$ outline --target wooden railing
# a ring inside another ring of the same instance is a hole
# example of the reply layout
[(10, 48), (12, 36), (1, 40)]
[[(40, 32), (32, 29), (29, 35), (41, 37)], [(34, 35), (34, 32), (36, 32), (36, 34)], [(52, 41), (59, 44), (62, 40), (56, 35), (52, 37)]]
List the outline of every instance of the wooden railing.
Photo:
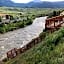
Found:
[(42, 41), (44, 33), (43, 35), (41, 35), (38, 37), (34, 39), (32, 39), (32, 41), (28, 43), (28, 44), (23, 47), (18, 49), (16, 48), (13, 49), (7, 52), (7, 58), (10, 59), (14, 58), (18, 55), (23, 53), (34, 46)]
[(51, 30), (51, 31), (57, 28), (60, 28), (61, 26), (64, 22), (63, 18), (64, 20), (64, 16), (57, 16), (55, 17), (54, 17), (46, 19), (46, 21), (45, 28)]
[[(14, 58), (18, 55), (23, 53), (34, 46), (42, 41), (43, 37), (43, 35), (40, 35), (40, 36), (34, 39), (31, 39), (33, 40), (26, 45), (21, 48), (17, 49), (18, 48), (15, 48), (7, 52), (7, 58), (10, 59)], [(61, 21), (62, 21), (64, 17), (64, 16), (56, 16), (58, 17), (51, 18), (46, 20), (46, 28), (49, 28), (47, 26), (51, 25), (52, 23), (57, 22), (54, 20)], [(56, 28), (61, 27), (61, 25), (63, 22), (62, 23), (58, 22), (60, 23), (56, 26), (53, 27)], [(51, 27), (50, 26), (50, 30), (53, 30), (54, 31)]]

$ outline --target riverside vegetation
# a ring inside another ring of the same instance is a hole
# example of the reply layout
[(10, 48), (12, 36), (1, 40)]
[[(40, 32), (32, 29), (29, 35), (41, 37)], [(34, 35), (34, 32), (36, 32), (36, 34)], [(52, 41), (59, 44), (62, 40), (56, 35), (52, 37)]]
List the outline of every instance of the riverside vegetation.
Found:
[[(47, 34), (45, 38), (44, 38), (42, 42), (34, 46), (34, 47), (22, 54), (21, 54), (15, 58), (8, 61), (3, 64), (63, 64), (64, 60), (64, 50), (63, 52), (64, 48), (63, 45), (64, 47), (64, 41), (63, 43), (64, 39), (64, 28), (59, 29), (61, 30), (55, 31), (55, 32), (51, 34)], [(36, 17), (49, 16), (50, 17), (59, 15), (62, 10), (63, 12), (63, 9), (39, 9), (41, 8), (36, 9), (30, 8), (31, 9), (27, 8), (18, 9), (16, 8), (14, 9), (10, 8), (12, 9), (6, 8), (4, 9), (8, 9), (7, 13), (14, 15), (14, 17), (17, 15), (21, 17), (22, 18), (26, 18), (28, 16), (30, 18), (28, 23), (27, 24), (28, 19), (27, 21), (20, 22), (22, 21), (12, 23), (6, 24), (1, 25), (1, 29), (0, 27), (1, 31), (1, 32), (5, 33), (6, 32), (19, 28), (23, 27), (32, 23), (31, 22), (30, 20), (36, 18)], [(18, 14), (18, 11), (23, 13), (19, 14)], [(9, 11), (12, 10), (12, 12)]]
[[(59, 8), (61, 9), (54, 9), (46, 8), (48, 9), (44, 8), (35, 8), (37, 9), (31, 8), (17, 8), (9, 7), (11, 8), (7, 7), (0, 7), (0, 13), (4, 13), (9, 14), (13, 16), (13, 18), (11, 18), (11, 22), (13, 19), (15, 21), (11, 23), (12, 22), (8, 23), (9, 24), (6, 23), (0, 24), (0, 33), (5, 33), (9, 31), (12, 31), (19, 28), (22, 28), (28, 25), (32, 24), (33, 20), (34, 19), (38, 17), (46, 16), (51, 17), (59, 15), (61, 11), (62, 13), (63, 9)], [(21, 19), (17, 21), (17, 18)], [(0, 18), (0, 23), (1, 21), (1, 16)], [(37, 12), (37, 10), (38, 10), (38, 11)]]
[(22, 54), (21, 54), (15, 58), (11, 60), (10, 60), (4, 64), (63, 64), (64, 62), (64, 28), (62, 28), (60, 29), (59, 30), (54, 32), (55, 33), (50, 34), (47, 36), (45, 38), (42, 42), (34, 46), (34, 47)]
[(12, 31), (19, 28), (22, 28), (28, 25), (32, 24), (32, 20), (30, 19), (26, 19), (28, 20), (21, 21), (21, 20), (17, 22), (17, 21), (12, 22), (14, 23), (4, 24), (6, 23), (0, 24), (0, 33), (5, 33), (9, 31)]

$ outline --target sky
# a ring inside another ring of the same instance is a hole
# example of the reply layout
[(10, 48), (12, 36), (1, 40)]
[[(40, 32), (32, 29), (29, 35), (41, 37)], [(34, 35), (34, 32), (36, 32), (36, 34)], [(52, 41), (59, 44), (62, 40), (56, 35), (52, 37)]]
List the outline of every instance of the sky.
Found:
[[(27, 3), (31, 1), (34, 1), (32, 0), (11, 0), (17, 3)], [(52, 1), (50, 2), (59, 1), (64, 1), (64, 0), (40, 0), (43, 1)], [(33, 0), (36, 1), (40, 1), (38, 0)]]

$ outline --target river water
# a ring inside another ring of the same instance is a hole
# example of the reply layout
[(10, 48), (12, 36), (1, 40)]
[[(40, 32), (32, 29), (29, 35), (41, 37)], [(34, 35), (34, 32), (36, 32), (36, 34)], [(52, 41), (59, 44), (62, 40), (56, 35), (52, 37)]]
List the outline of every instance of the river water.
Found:
[(33, 24), (24, 28), (19, 29), (14, 31), (3, 34), (0, 34), (0, 59), (4, 58), (5, 56), (6, 58), (6, 52), (14, 48), (18, 48), (22, 47), (28, 43), (30, 41), (35, 38), (39, 36), (39, 35), (45, 28), (45, 21), (47, 17), (39, 17), (41, 18), (36, 18), (33, 22)]

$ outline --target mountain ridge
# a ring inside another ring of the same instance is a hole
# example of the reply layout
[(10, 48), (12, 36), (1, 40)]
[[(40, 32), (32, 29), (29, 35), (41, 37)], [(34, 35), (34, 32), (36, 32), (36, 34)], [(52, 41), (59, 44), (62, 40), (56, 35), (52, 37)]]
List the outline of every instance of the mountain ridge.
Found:
[(63, 1), (58, 2), (60, 1), (56, 2), (43, 1), (37, 0), (39, 1), (32, 1), (28, 3), (14, 3), (13, 1), (9, 0), (0, 0), (0, 6), (15, 7), (20, 7), (27, 8), (25, 7), (30, 8), (30, 7), (33, 8), (64, 8), (64, 1)]

